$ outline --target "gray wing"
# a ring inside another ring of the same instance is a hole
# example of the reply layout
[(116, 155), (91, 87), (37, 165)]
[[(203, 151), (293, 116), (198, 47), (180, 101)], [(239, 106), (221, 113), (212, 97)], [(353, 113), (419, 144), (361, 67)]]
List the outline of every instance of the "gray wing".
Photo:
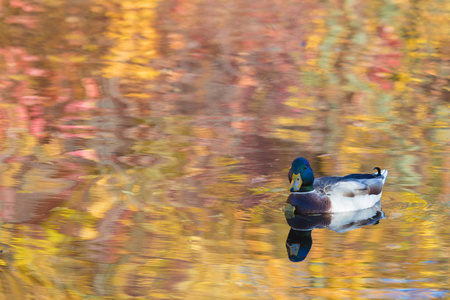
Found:
[(359, 195), (370, 195), (374, 194), (376, 195), (381, 194), (385, 178), (380, 176), (380, 177), (365, 179), (348, 178), (340, 177), (325, 177), (319, 178), (314, 181), (313, 187), (318, 193), (332, 195), (330, 194), (335, 194), (341, 195), (347, 197), (353, 197)]
[(331, 190), (333, 186), (337, 184), (341, 179), (342, 181), (342, 177), (322, 177), (314, 180), (313, 186), (316, 192), (320, 193), (321, 194), (325, 194), (328, 192), (327, 191)]

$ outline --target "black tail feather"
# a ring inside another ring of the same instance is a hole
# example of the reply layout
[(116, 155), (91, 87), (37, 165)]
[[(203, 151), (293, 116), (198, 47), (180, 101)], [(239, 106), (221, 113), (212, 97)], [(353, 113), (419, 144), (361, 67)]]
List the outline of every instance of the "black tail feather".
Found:
[(381, 169), (378, 167), (376, 167), (372, 170), (375, 170), (375, 168), (378, 172), (379, 173), (375, 176), (381, 176)]

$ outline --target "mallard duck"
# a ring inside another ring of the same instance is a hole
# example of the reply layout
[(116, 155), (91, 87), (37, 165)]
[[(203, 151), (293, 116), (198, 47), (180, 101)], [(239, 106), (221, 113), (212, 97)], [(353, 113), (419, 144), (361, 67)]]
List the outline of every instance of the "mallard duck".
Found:
[(291, 193), (287, 200), (287, 204), (289, 204), (295, 209), (295, 213), (334, 213), (358, 210), (372, 207), (380, 200), (383, 186), (389, 172), (376, 167), (377, 172), (373, 174), (352, 174), (341, 177), (324, 177), (316, 179), (309, 163), (307, 159), (300, 157), (294, 160), (288, 174), (290, 185), (289, 189)]

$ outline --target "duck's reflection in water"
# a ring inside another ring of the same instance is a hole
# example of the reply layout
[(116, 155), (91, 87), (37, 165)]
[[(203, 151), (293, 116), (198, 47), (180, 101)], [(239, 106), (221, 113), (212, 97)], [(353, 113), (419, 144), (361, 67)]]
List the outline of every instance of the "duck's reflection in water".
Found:
[(330, 214), (294, 214), (292, 207), (287, 203), (284, 211), (287, 222), (291, 228), (286, 241), (286, 246), (289, 259), (294, 262), (301, 262), (306, 258), (312, 246), (312, 238), (311, 234), (313, 229), (318, 228), (327, 228), (336, 232), (341, 233), (353, 230), (362, 226), (378, 224), (380, 219), (386, 218), (381, 208), (381, 204), (377, 203), (376, 205), (370, 208), (361, 210), (340, 213)]

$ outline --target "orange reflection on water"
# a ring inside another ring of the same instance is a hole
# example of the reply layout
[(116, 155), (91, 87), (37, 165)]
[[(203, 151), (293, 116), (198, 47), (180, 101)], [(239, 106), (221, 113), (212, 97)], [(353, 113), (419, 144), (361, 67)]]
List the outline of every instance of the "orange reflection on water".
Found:
[[(0, 17), (4, 20), (0, 53), (0, 236), (1, 296), (10, 299), (45, 297), (53, 299), (97, 297), (153, 299), (178, 298), (203, 299), (232, 297), (263, 299), (299, 297), (310, 298), (444, 298), (448, 293), (445, 273), (448, 266), (448, 213), (449, 180), (447, 35), (443, 3), (429, 1), (381, 5), (374, 0), (342, 6), (323, 2), (249, 1), (97, 1), (70, 2), (8, 1), (0, 3)], [(318, 177), (370, 171), (376, 165), (390, 170), (382, 202), (386, 218), (380, 224), (339, 233), (324, 229), (314, 230), (311, 252), (300, 264), (293, 264), (287, 259), (285, 244), (289, 229), (281, 210), (288, 192), (287, 172), (293, 157), (308, 157)]]

